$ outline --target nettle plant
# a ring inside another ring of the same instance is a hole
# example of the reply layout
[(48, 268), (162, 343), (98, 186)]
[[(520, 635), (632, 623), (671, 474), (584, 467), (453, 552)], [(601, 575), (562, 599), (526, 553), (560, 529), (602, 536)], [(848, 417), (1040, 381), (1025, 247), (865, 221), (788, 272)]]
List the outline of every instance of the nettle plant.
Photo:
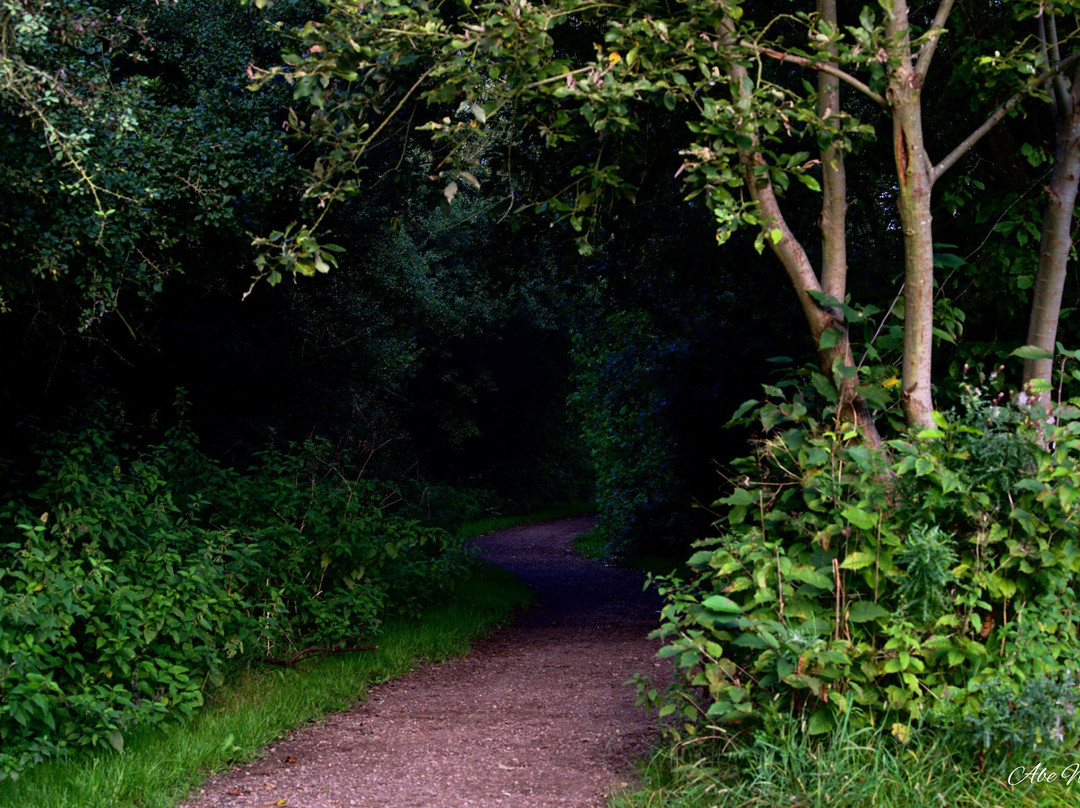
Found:
[[(1057, 406), (1052, 414), (986, 397), (965, 385), (960, 406), (949, 413), (934, 412), (934, 427), (888, 442), (885, 451), (869, 450), (850, 427), (837, 429), (812, 417), (801, 391), (769, 388), (772, 399), (757, 405), (756, 416), (767, 431), (750, 456), (736, 462), (732, 491), (715, 505), (726, 509), (717, 522), (718, 536), (699, 541), (688, 565), (696, 572), (692, 580), (658, 579), (666, 601), (658, 634), (681, 675), (676, 697), (662, 700), (661, 714), (684, 712), (690, 733), (703, 723), (751, 728), (777, 713), (795, 716), (809, 734), (827, 733), (842, 724), (887, 726), (903, 742), (915, 726), (931, 724), (962, 731), (983, 746), (1010, 749), (1061, 740), (1077, 731), (1069, 698), (1045, 699), (1045, 693), (1073, 693), (1067, 673), (1080, 663), (1076, 578), (1080, 563), (1076, 515), (1080, 494), (1080, 411), (1071, 403)], [(642, 700), (657, 702), (657, 692), (642, 684)]]

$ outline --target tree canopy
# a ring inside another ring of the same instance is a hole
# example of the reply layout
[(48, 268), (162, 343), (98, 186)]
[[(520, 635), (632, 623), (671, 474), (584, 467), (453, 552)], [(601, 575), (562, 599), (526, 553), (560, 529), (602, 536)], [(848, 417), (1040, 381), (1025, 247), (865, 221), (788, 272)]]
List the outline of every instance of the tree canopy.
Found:
[[(497, 120), (527, 126), (555, 148), (576, 144), (578, 157), (566, 183), (544, 183), (541, 195), (524, 203), (547, 206), (570, 222), (585, 253), (593, 249), (600, 217), (641, 194), (652, 180), (633, 156), (665, 111), (687, 127), (668, 147), (683, 156), (677, 172), (714, 215), (720, 244), (743, 226), (755, 230), (758, 249), (769, 248), (784, 266), (803, 310), (823, 369), (837, 387), (841, 409), (876, 441), (847, 332), (848, 247), (846, 166), (872, 138), (892, 142), (893, 166), (872, 163), (897, 208), (876, 226), (900, 231), (904, 324), (900, 401), (909, 425), (930, 426), (935, 267), (950, 259), (934, 246), (932, 190), (993, 128), (1028, 104), (1052, 101), (1056, 112), (1070, 112), (1066, 77), (1075, 60), (1062, 52), (1073, 37), (1071, 8), (1017, 3), (993, 10), (1000, 23), (1028, 33), (986, 39), (950, 1), (910, 11), (906, 3), (864, 8), (857, 18), (844, 19), (831, 2), (790, 13), (732, 3), (602, 4), (575, 1), (549, 3), (329, 4), (327, 17), (300, 30), (286, 64), (263, 75), (286, 80), (316, 110), (291, 122), (324, 148), (309, 177), (307, 194), (326, 203), (360, 190), (364, 152), (406, 117), (443, 148), (432, 170), (451, 200), (463, 182), (478, 184), (495, 163), (512, 160), (485, 132)], [(794, 220), (805, 199), (798, 186), (822, 195), (817, 234)], [(305, 228), (304, 239), (275, 259), (287, 268), (296, 250), (318, 252)], [(936, 98), (966, 99), (961, 119)], [(1054, 339), (1031, 332), (1045, 354)], [(931, 123), (926, 116), (935, 111), (949, 116)]]

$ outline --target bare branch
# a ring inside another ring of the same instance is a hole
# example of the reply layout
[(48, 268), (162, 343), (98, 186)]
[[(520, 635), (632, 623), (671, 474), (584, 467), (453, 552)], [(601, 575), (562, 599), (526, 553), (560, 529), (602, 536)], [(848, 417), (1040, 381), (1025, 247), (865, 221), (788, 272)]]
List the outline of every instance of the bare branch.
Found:
[(919, 77), (925, 79), (942, 33), (944, 33), (946, 23), (956, 0), (941, 0), (926, 41), (922, 45), (917, 53), (915, 71)]
[(1061, 61), (1060, 42), (1057, 30), (1056, 19), (1053, 14), (1049, 14), (1049, 43), (1054, 66), (1058, 65)]
[(1076, 53), (1062, 61), (1052, 69), (1030, 82), (1025, 90), (1018, 92), (1003, 103), (976, 129), (958, 145), (940, 162), (930, 170), (931, 183), (935, 181), (953, 165), (1007, 115), (1009, 111), (1033, 91), (1060, 74), (1063, 70), (1080, 61), (1080, 53)]
[[(1065, 79), (1062, 73), (1059, 69), (1053, 79), (1054, 90), (1060, 114), (1067, 118), (1072, 115), (1073, 105), (1073, 96), (1066, 84)], [(1050, 59), (1048, 63), (1053, 70), (1060, 67), (1061, 59), (1060, 41), (1057, 29), (1056, 19), (1053, 14), (1048, 14), (1049, 19), (1048, 32), (1049, 36), (1047, 40)]]
[(805, 57), (750, 44), (749, 47), (755, 48), (761, 54), (781, 62), (790, 62), (799, 66), (823, 72), (836, 77), (854, 88), (878, 105), (883, 108), (888, 108), (888, 103), (884, 96), (874, 91), (863, 82), (830, 62), (824, 61), (818, 61)]

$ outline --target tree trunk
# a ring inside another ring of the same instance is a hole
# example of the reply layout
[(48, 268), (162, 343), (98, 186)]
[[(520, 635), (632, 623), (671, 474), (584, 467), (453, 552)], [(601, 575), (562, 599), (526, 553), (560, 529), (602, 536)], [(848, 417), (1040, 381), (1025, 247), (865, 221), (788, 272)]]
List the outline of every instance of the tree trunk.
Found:
[[(831, 144), (821, 150), (823, 203), (821, 219), (822, 257), (821, 285), (824, 292), (841, 302), (845, 301), (847, 269), (846, 231), (847, 195), (845, 158), (842, 151)], [(840, 79), (836, 76), (819, 70), (818, 75), (818, 114), (823, 123), (831, 117), (838, 117), (840, 113)], [(836, 0), (818, 0), (818, 12), (821, 19), (836, 25), (837, 21)], [(831, 47), (826, 51), (835, 56), (836, 48)], [(842, 312), (837, 312), (838, 319), (843, 319)]]
[[(1039, 260), (1026, 344), (1037, 346), (1052, 354), (1055, 347), (1068, 259), (1072, 244), (1071, 229), (1080, 176), (1080, 104), (1076, 96), (1080, 89), (1080, 70), (1072, 78), (1072, 91), (1058, 95), (1057, 104), (1056, 139), (1052, 178), (1047, 191), (1047, 203), (1041, 240)], [(1025, 360), (1023, 380), (1026, 389), (1036, 379), (1052, 381), (1053, 357)], [(1049, 407), (1051, 400), (1050, 390), (1036, 392), (1036, 400), (1045, 407)]]
[[(807, 322), (822, 370), (827, 378), (835, 380), (834, 368), (838, 366), (855, 367), (848, 330), (840, 312), (820, 305), (809, 294), (824, 291), (805, 249), (788, 226), (766, 169), (766, 161), (757, 150), (757, 132), (750, 131), (750, 146), (739, 150), (747, 188), (758, 207), (766, 234), (777, 229), (781, 234), (780, 240), (766, 239), (774, 255), (778, 257), (794, 287)], [(881, 446), (881, 436), (858, 387), (858, 375), (840, 376), (837, 388), (837, 417), (859, 427), (868, 446)], [(847, 270), (847, 257), (843, 227), (847, 203), (842, 183), (838, 185), (834, 173), (832, 191), (834, 205), (828, 227), (833, 244), (829, 250), (832, 262), (828, 264), (834, 296), (842, 299)], [(749, 80), (745, 67), (733, 62), (728, 73), (734, 96), (746, 96)], [(821, 348), (821, 338), (827, 328), (836, 328), (838, 339), (833, 347)], [(825, 229), (824, 211), (821, 225)]]
[(888, 98), (892, 110), (894, 145), (899, 191), (898, 207), (903, 233), (905, 272), (904, 348), (902, 366), (902, 404), (909, 427), (932, 427), (933, 402), (931, 384), (933, 320), (933, 241), (930, 203), (933, 184), (933, 170), (924, 143), (921, 105), (922, 73), (915, 69), (912, 62), (906, 0), (895, 0), (885, 26), (899, 63), (890, 76)]

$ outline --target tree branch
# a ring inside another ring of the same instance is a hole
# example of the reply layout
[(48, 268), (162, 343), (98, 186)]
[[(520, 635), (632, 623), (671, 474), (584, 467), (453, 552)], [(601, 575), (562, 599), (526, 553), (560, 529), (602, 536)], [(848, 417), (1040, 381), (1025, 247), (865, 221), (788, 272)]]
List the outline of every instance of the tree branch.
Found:
[(1051, 70), (1029, 83), (1024, 91), (1018, 92), (998, 107), (985, 121), (957, 146), (941, 161), (930, 170), (931, 183), (935, 181), (950, 168), (968, 151), (1005, 117), (1012, 108), (1030, 93), (1058, 75), (1064, 70), (1080, 60), (1080, 53), (1076, 53), (1062, 61)]
[[(1040, 14), (1037, 18), (1037, 27), (1040, 45), (1040, 50), (1045, 63), (1049, 65), (1051, 62), (1049, 53), (1048, 36), (1045, 20), (1046, 15)], [(1055, 91), (1050, 93), (1049, 100), (1051, 110), (1054, 120), (1057, 120), (1059, 112), (1058, 88), (1055, 82)]]
[(887, 108), (888, 104), (884, 96), (874, 91), (863, 82), (830, 62), (816, 61), (812, 59), (747, 43), (749, 47), (768, 57), (781, 62), (790, 62), (799, 66), (819, 71), (834, 76), (857, 90), (882, 108)]
[(1057, 71), (1053, 79), (1054, 89), (1056, 93), (1060, 113), (1066, 118), (1071, 117), (1073, 108), (1073, 96), (1066, 84), (1060, 68), (1061, 58), (1060, 42), (1054, 15), (1049, 14), (1049, 37), (1047, 41), (1049, 46), (1049, 55), (1048, 64)]
[(916, 56), (915, 72), (920, 78), (925, 79), (942, 33), (944, 32), (946, 23), (956, 0), (941, 0), (929, 33), (929, 37), (921, 46)]

